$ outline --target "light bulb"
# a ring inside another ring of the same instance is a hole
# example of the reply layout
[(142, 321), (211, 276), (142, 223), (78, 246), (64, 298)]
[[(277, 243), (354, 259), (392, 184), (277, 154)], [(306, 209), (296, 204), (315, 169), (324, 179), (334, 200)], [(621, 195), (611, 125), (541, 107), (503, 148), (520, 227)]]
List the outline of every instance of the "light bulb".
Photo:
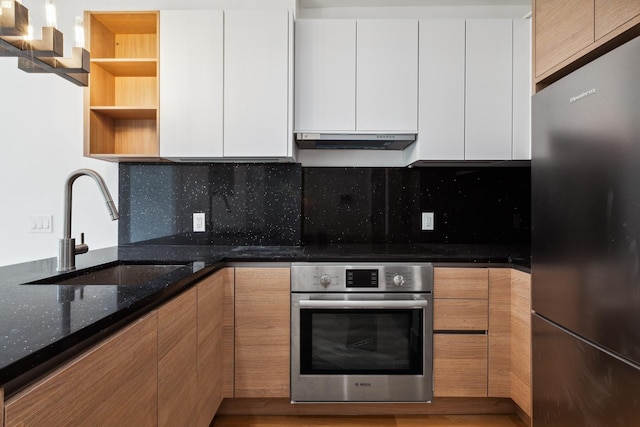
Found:
[(2, 15), (2, 9), (11, 9), (13, 6), (13, 2), (9, 0), (1, 0), (0, 3), (0, 15)]
[(27, 34), (24, 35), (23, 38), (26, 41), (32, 41), (33, 39), (33, 27), (32, 25), (28, 25), (27, 30)]
[(56, 14), (56, 8), (53, 0), (46, 0), (45, 6), (46, 8), (46, 18), (47, 26), (50, 27), (56, 27), (57, 23)]
[(84, 31), (84, 25), (82, 17), (76, 15), (75, 20), (75, 46), (77, 47), (84, 48), (84, 38), (85, 40)]

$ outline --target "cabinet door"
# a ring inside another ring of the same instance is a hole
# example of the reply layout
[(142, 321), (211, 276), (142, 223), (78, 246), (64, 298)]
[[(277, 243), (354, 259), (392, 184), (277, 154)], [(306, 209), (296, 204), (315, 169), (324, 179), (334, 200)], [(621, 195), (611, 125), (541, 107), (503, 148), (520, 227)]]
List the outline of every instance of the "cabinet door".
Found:
[(292, 127), (289, 121), (289, 56), (290, 52), (289, 15), (287, 10), (225, 10), (224, 77), (224, 157), (286, 157), (290, 155), (290, 146), (292, 139)]
[(531, 375), (531, 300), (531, 275), (520, 271), (512, 270), (511, 275), (511, 391), (511, 398), (527, 415), (532, 416)]
[(416, 160), (464, 160), (465, 55), (465, 20), (421, 20), (420, 24), (419, 53), (419, 131), (416, 149), (420, 150)]
[(289, 268), (237, 268), (235, 275), (235, 398), (258, 398), (275, 397), (288, 398), (290, 394), (290, 274)]
[(487, 335), (441, 334), (434, 334), (434, 397), (487, 397)]
[(511, 160), (512, 134), (512, 20), (467, 20), (466, 25), (466, 67), (465, 160)]
[(198, 322), (197, 337), (197, 426), (205, 427), (209, 426), (222, 400), (223, 356), (223, 311), (225, 287), (229, 282), (233, 283), (233, 268), (228, 268), (220, 271), (200, 282), (197, 287)]
[(364, 20), (357, 22), (357, 88), (356, 129), (362, 131), (408, 131), (417, 132), (418, 66), (418, 22), (413, 20)]
[(161, 11), (160, 18), (161, 35), (160, 44), (160, 142), (160, 156), (165, 157), (222, 157), (223, 119), (223, 16), (221, 11), (206, 10)]
[(222, 398), (234, 398), (235, 364), (235, 294), (235, 270), (230, 268), (230, 277), (224, 286), (223, 315), (223, 369), (222, 392)]
[(157, 362), (157, 313), (153, 312), (82, 354), (9, 400), (5, 408), (5, 426), (95, 426), (99, 425), (118, 426), (154, 426), (158, 425)]
[(594, 0), (575, 0), (569, 1), (547, 0), (534, 0), (535, 34), (535, 76), (540, 76), (562, 62), (594, 42)]
[(489, 320), (488, 343), (488, 397), (511, 397), (511, 325), (511, 269), (505, 268), (490, 268), (489, 273)]
[(531, 24), (529, 19), (522, 19), (520, 20), (513, 20), (513, 127), (512, 158), (515, 160), (531, 160), (531, 90), (532, 86), (531, 79)]
[(298, 20), (295, 24), (295, 127), (296, 131), (355, 131), (356, 93), (356, 24), (354, 20)]
[(640, 2), (636, 0), (595, 0), (595, 40), (597, 40), (634, 18), (640, 14)]
[(194, 416), (196, 395), (196, 336), (197, 320), (196, 315), (197, 305), (197, 293), (196, 288), (192, 288), (161, 307), (158, 312), (158, 426), (186, 426)]

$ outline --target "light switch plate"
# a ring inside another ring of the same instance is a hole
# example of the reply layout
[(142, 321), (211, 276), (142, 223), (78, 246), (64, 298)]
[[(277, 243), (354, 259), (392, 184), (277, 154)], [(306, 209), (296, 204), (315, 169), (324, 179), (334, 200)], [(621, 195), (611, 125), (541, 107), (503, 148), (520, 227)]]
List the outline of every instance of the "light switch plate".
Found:
[(422, 212), (422, 227), (421, 227), (423, 231), (430, 231), (434, 230), (434, 213), (432, 212)]
[(51, 233), (53, 230), (53, 215), (28, 215), (28, 233)]
[(206, 231), (205, 220), (205, 213), (203, 212), (196, 212), (198, 213), (193, 213), (193, 231), (196, 232), (204, 232)]

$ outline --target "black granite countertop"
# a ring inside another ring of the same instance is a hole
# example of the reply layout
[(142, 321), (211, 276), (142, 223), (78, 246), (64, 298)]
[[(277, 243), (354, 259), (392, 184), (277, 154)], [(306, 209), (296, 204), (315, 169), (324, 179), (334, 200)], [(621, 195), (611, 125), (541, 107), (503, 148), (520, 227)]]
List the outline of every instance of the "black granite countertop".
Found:
[(138, 246), (134, 245), (95, 250), (76, 258), (78, 270), (110, 263), (120, 262), (185, 264), (146, 285), (134, 286), (90, 285), (81, 287), (34, 284), (25, 284), (59, 275), (56, 271), (56, 258), (51, 258), (8, 266), (0, 268), (0, 385), (5, 384), (65, 353), (77, 346), (150, 311), (228, 262), (284, 262), (307, 261), (373, 262), (394, 261), (448, 263), (514, 267), (528, 272), (530, 268), (529, 247), (480, 245), (380, 244), (333, 244), (302, 246), (199, 246), (179, 245)]

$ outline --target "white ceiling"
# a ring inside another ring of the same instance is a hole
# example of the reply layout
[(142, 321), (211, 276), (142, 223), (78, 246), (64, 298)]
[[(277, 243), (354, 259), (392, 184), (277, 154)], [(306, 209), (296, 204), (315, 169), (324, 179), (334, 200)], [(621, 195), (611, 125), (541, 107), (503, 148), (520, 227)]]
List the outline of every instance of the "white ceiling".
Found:
[(444, 6), (531, 6), (531, 0), (298, 0), (298, 4), (300, 8), (322, 8), (345, 7), (419, 7)]

